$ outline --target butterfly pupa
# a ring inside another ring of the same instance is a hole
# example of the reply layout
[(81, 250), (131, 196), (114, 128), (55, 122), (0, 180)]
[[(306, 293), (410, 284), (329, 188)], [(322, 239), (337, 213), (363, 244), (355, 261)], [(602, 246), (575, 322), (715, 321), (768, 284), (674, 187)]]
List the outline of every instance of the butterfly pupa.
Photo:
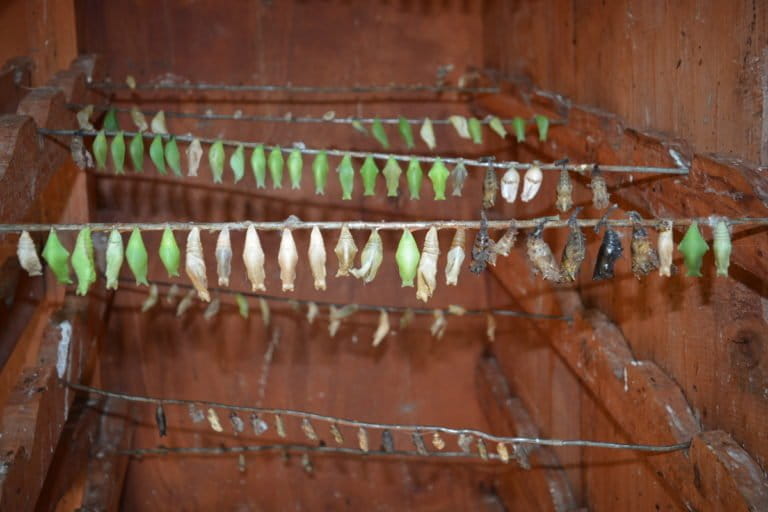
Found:
[(476, 444), (477, 450), (479, 455), (482, 460), (488, 460), (488, 456), (487, 449), (484, 442), (481, 438), (478, 438)]
[(201, 300), (210, 302), (210, 295), (207, 289), (207, 278), (206, 269), (200, 236), (200, 232), (198, 227), (193, 227), (190, 231), (187, 238), (185, 265), (185, 270)]
[(121, 131), (116, 134), (113, 138), (110, 145), (110, 151), (112, 158), (114, 168), (116, 174), (124, 174), (124, 168), (126, 148), (123, 132)]
[(374, 196), (375, 194), (376, 179), (379, 173), (379, 170), (374, 160), (370, 155), (365, 160), (359, 171), (363, 182), (363, 196)]
[(276, 431), (278, 435), (282, 438), (284, 438), (287, 436), (284, 424), (280, 415), (279, 414), (275, 414), (274, 419)]
[(165, 159), (165, 154), (162, 137), (160, 135), (156, 135), (151, 142), (149, 150), (150, 159), (153, 163), (157, 171), (162, 175), (166, 175), (167, 173)]
[(147, 280), (148, 264), (148, 254), (142, 238), (141, 233), (138, 228), (134, 228), (129, 238), (125, 253), (125, 259), (135, 278), (136, 285), (149, 285)]
[(488, 260), (489, 263), (495, 266), (497, 256), (502, 256), (506, 257), (509, 256), (510, 252), (516, 241), (518, 232), (516, 227), (512, 224), (504, 233), (498, 241), (492, 243), (492, 248)]
[(416, 277), (420, 256), (417, 244), (410, 230), (404, 229), (396, 251), (396, 257), (395, 257), (402, 283), (402, 287), (410, 287), (414, 286), (414, 280)]
[(220, 311), (220, 301), (219, 297), (215, 297), (208, 305), (203, 313), (203, 317), (206, 321), (210, 321), (217, 316)]
[(586, 238), (581, 230), (576, 217), (583, 208), (579, 207), (572, 212), (568, 222), (569, 230), (569, 235), (561, 257), (561, 282), (572, 282), (576, 280), (581, 266), (586, 256)]
[(169, 287), (167, 291), (165, 300), (167, 304), (171, 305), (175, 302), (176, 298), (179, 293), (180, 289), (178, 284), (174, 283)]
[(447, 327), (447, 321), (444, 313), (442, 309), (438, 309), (433, 311), (433, 322), (430, 327), (430, 334), (438, 340), (442, 339), (443, 336)]
[(424, 456), (426, 456), (428, 453), (420, 432), (414, 432), (411, 434), (411, 438), (418, 454)]
[(267, 165), (273, 185), (273, 189), (282, 189), (282, 183), (284, 163), (284, 159), (282, 151), (279, 147), (273, 147), (268, 156)]
[(93, 142), (92, 149), (95, 161), (97, 165), (97, 169), (102, 170), (106, 169), (107, 153), (107, 139), (104, 130), (100, 130), (95, 137)]
[(395, 448), (394, 441), (391, 431), (388, 429), (383, 429), (382, 432), (382, 450), (385, 452), (390, 453), (394, 452)]
[(159, 254), (161, 261), (168, 273), (168, 277), (175, 277), (179, 276), (180, 256), (180, 251), (173, 232), (170, 228), (166, 227), (162, 236), (159, 248)]
[(310, 236), (310, 240), (308, 252), (308, 258), (314, 281), (314, 288), (317, 290), (326, 290), (326, 251), (322, 234), (319, 228), (316, 225), (312, 230)]
[(155, 412), (155, 417), (156, 425), (158, 429), (159, 437), (165, 437), (167, 433), (167, 423), (165, 414), (164, 409), (162, 404), (157, 404)]
[(289, 154), (287, 162), (288, 173), (291, 184), (291, 189), (299, 189), (301, 185), (301, 181), (303, 165), (303, 161), (301, 151), (299, 148), (295, 148)]
[(136, 106), (132, 106), (130, 110), (130, 115), (131, 119), (135, 126), (138, 132), (144, 132), (148, 130), (149, 126), (146, 120), (144, 113)]
[(106, 284), (106, 288), (114, 290), (118, 289), (118, 280), (120, 271), (124, 258), (124, 246), (122, 236), (118, 230), (113, 229), (110, 233), (107, 243), (106, 254), (106, 269), (105, 274)]
[(320, 195), (324, 195), (327, 182), (327, 178), (329, 169), (328, 157), (326, 151), (322, 151), (316, 155), (312, 165), (312, 171), (315, 184), (315, 194)]
[(541, 169), (538, 165), (534, 164), (525, 172), (523, 179), (523, 189), (521, 195), (521, 200), (524, 202), (529, 202), (537, 195), (541, 187), (543, 179), (543, 174)]
[(164, 111), (160, 109), (153, 117), (150, 124), (151, 131), (156, 134), (168, 134), (166, 123), (166, 119)]
[(248, 278), (251, 283), (251, 287), (253, 292), (266, 290), (265, 281), (265, 255), (262, 248), (258, 234), (253, 225), (249, 225), (246, 231), (244, 249), (242, 255)]
[(215, 141), (210, 147), (208, 153), (208, 159), (214, 183), (222, 183), (223, 174), (224, 168), (225, 152), (222, 141)]
[(269, 327), (271, 319), (271, 312), (268, 301), (262, 297), (260, 297), (259, 300), (260, 311), (262, 318), (263, 323), (265, 328)]
[(351, 126), (358, 132), (362, 134), (367, 136), (368, 135), (368, 131), (367, 130), (360, 120), (354, 118), (351, 122)]
[(406, 178), (411, 200), (416, 200), (420, 199), (420, 192), (423, 180), (423, 172), (419, 160), (412, 158), (409, 163), (406, 173)]
[(517, 197), (518, 189), (519, 189), (520, 177), (519, 172), (514, 167), (510, 167), (503, 175), (501, 181), (501, 196), (509, 203), (514, 203)]
[(447, 310), (448, 314), (454, 315), (457, 316), (462, 316), (467, 313), (467, 309), (462, 306), (454, 304), (449, 304)]
[(592, 200), (594, 208), (599, 209), (604, 209), (608, 207), (610, 203), (610, 199), (605, 178), (597, 165), (595, 165), (591, 174), (591, 182), (589, 186), (592, 191)]
[(144, 313), (148, 311), (154, 307), (157, 303), (159, 298), (159, 290), (157, 285), (153, 283), (149, 286), (148, 294), (146, 298), (143, 302), (141, 308), (141, 312)]
[(307, 310), (307, 321), (311, 326), (317, 317), (319, 313), (319, 308), (315, 302), (309, 302)]
[(232, 425), (234, 431), (236, 435), (243, 432), (245, 428), (245, 425), (243, 421), (237, 414), (235, 411), (231, 411), (229, 415), (230, 421)]
[(479, 274), (485, 270), (491, 257), (491, 252), (493, 247), (493, 243), (488, 234), (487, 217), (484, 210), (481, 210), (481, 219), (480, 228), (476, 234), (471, 253), (472, 257), (472, 261), (470, 265), (470, 270), (472, 273)]
[(532, 265), (534, 273), (540, 273), (545, 280), (555, 282), (559, 281), (560, 275), (560, 270), (549, 245), (543, 240), (543, 236), (545, 221), (542, 221), (527, 237), (526, 245), (528, 258)]
[(686, 268), (686, 275), (692, 277), (702, 277), (701, 269), (703, 256), (709, 249), (708, 245), (701, 234), (696, 221), (693, 221), (677, 248), (683, 255)]
[(490, 129), (495, 132), (499, 137), (503, 139), (507, 137), (507, 132), (502, 122), (499, 118), (495, 116), (491, 116), (488, 121)]
[(450, 173), (445, 165), (439, 157), (434, 163), (428, 173), (428, 177), (432, 183), (434, 195), (434, 200), (446, 200), (445, 192), (448, 176), (449, 178)]
[(303, 418), (301, 422), (301, 427), (302, 431), (307, 438), (311, 441), (315, 442), (319, 439), (315, 430), (312, 424), (308, 418)]
[(430, 150), (434, 150), (436, 146), (436, 141), (433, 126), (431, 120), (426, 117), (420, 129), (420, 136), (424, 142)]
[(341, 228), (338, 241), (334, 250), (338, 260), (339, 266), (335, 277), (345, 276), (349, 275), (350, 270), (354, 264), (354, 258), (358, 251), (351, 233), (348, 227), (345, 225)]
[(294, 291), (294, 284), (296, 277), (296, 268), (298, 261), (298, 254), (296, 245), (290, 228), (283, 228), (278, 255), (278, 262), (280, 270), (280, 276), (282, 284), (282, 291)]
[(221, 425), (219, 417), (215, 410), (212, 408), (208, 408), (207, 412), (206, 417), (212, 430), (216, 432), (223, 432), (223, 428)]
[(72, 136), (70, 142), (70, 156), (77, 167), (81, 170), (85, 170), (94, 166), (93, 158), (90, 152), (85, 147), (82, 136)]
[(462, 453), (467, 454), (471, 453), (472, 436), (463, 432), (458, 435), (457, 443)]
[(166, 143), (164, 147), (164, 154), (165, 160), (168, 166), (176, 176), (182, 176), (181, 167), (181, 157), (175, 137), (171, 137)]
[(224, 228), (219, 233), (216, 244), (215, 255), (217, 264), (218, 286), (229, 286), (229, 279), (231, 271), (232, 251), (229, 228)]
[(102, 129), (107, 132), (116, 132), (120, 130), (119, 122), (118, 122), (116, 109), (111, 108), (107, 110), (103, 122)]
[(534, 119), (536, 123), (538, 131), (539, 141), (544, 142), (548, 139), (548, 131), (550, 123), (549, 118), (545, 116), (541, 115), (535, 115)]
[(470, 134), (466, 117), (457, 115), (449, 116), (449, 120), (453, 126), (458, 136), (465, 139), (470, 139)]
[(254, 435), (259, 436), (263, 434), (268, 431), (269, 427), (266, 421), (259, 417), (259, 415), (255, 413), (251, 413), (250, 420)]
[(446, 285), (452, 286), (456, 286), (458, 282), (458, 278), (465, 258), (465, 252), (464, 247), (466, 239), (466, 228), (457, 228), (453, 237), (450, 248), (447, 254), (445, 272)]
[(194, 298), (197, 293), (193, 290), (189, 290), (185, 296), (180, 300), (176, 310), (176, 317), (182, 317), (188, 310), (193, 304)]
[(383, 243), (377, 229), (373, 229), (361, 253), (361, 264), (359, 268), (352, 268), (348, 271), (355, 277), (362, 280), (366, 284), (371, 282), (376, 276), (383, 259)]
[(728, 225), (725, 220), (719, 219), (715, 225), (713, 232), (713, 245), (717, 276), (727, 277), (732, 247), (730, 232)]
[(497, 325), (494, 315), (490, 313), (486, 313), (486, 334), (488, 341), (492, 343), (495, 341), (495, 337)]
[(468, 177), (468, 172), (464, 163), (461, 159), (456, 164), (451, 172), (450, 176), (453, 184), (452, 189), (452, 196), (462, 196), (463, 187), (467, 177)]
[(565, 169), (561, 169), (556, 189), (556, 202), (555, 202), (557, 210), (561, 212), (566, 212), (572, 208), (573, 204), (572, 194), (573, 188), (569, 172)]
[(351, 155), (347, 153), (342, 158), (337, 170), (342, 191), (342, 200), (351, 200), (354, 187), (354, 169), (351, 158)]
[(497, 453), (501, 461), (506, 464), (509, 463), (510, 458), (508, 449), (506, 445), (502, 442), (498, 442), (496, 447), (497, 449)]
[(408, 327), (413, 321), (415, 317), (415, 312), (411, 308), (407, 308), (403, 314), (400, 319), (399, 324), (401, 329)]
[(412, 149), (414, 146), (414, 136), (410, 124), (406, 118), (400, 117), (398, 121), (398, 129), (406, 145), (407, 149)]
[(468, 120), (468, 127), (469, 133), (474, 144), (482, 144), (483, 140), (482, 131), (482, 124), (479, 119), (473, 117)]
[(426, 303), (434, 293), (437, 282), (437, 261), (440, 253), (436, 226), (432, 226), (427, 232), (419, 261), (417, 276), (417, 299)]
[(38, 276), (42, 275), (42, 268), (41, 263), (38, 257), (34, 242), (27, 231), (22, 231), (18, 241), (16, 253), (21, 267), (27, 272), (29, 276)]
[(495, 204), (496, 196), (498, 192), (498, 183), (496, 173), (493, 167), (489, 166), (486, 170), (483, 182), (483, 208), (487, 209), (492, 208)]
[(236, 304), (238, 308), (238, 312), (243, 319), (248, 319), (250, 310), (249, 302), (245, 296), (239, 293), (236, 293), (235, 298)]
[(76, 119), (80, 130), (91, 131), (95, 129), (93, 125), (90, 121), (90, 118), (93, 114), (94, 110), (94, 106), (91, 104), (87, 105), (76, 113)]
[(229, 164), (234, 176), (234, 182), (237, 183), (244, 177), (245, 171), (245, 161), (244, 146), (241, 144), (239, 144), (230, 156)]
[(135, 172), (143, 172), (144, 150), (144, 145), (143, 138), (141, 133), (137, 133), (131, 140), (129, 144), (128, 150), (132, 165)]
[(663, 221), (659, 223), (657, 244), (660, 264), (659, 267), (659, 275), (669, 277), (671, 276), (675, 269), (673, 263), (674, 241), (671, 221)]
[[(619, 259), (623, 252), (620, 236), (617, 232), (606, 225), (606, 229), (598, 253), (593, 273), (592, 279), (596, 281), (599, 280), (610, 279), (614, 277), (614, 270), (615, 262)], [(599, 233), (600, 227), (607, 222), (607, 218), (611, 211), (617, 207), (614, 204), (603, 216), (594, 229), (596, 233)]]
[(93, 251), (93, 246), (90, 229), (86, 227), (79, 231), (73, 251), (71, 260), (78, 282), (76, 290), (77, 295), (86, 295), (91, 285), (96, 279), (96, 275)]
[(338, 331), (342, 320), (357, 311), (358, 306), (355, 304), (349, 304), (344, 307), (338, 308), (333, 305), (330, 306), (329, 311), (329, 336), (334, 337)]
[(434, 432), (432, 436), (432, 445), (434, 446), (436, 450), (443, 450), (445, 447), (445, 442), (440, 435), (439, 432)]
[(357, 435), (358, 443), (360, 450), (364, 452), (369, 452), (369, 443), (367, 431), (361, 427), (357, 431)]
[(339, 445), (344, 444), (344, 438), (339, 428), (335, 423), (331, 423), (329, 430), (335, 442)]
[(371, 133), (384, 149), (389, 149), (389, 143), (387, 135), (383, 125), (379, 118), (374, 118), (371, 128)]
[(632, 211), (628, 214), (633, 223), (631, 246), (631, 265), (634, 275), (639, 279), (647, 275), (651, 272), (659, 267), (659, 257), (657, 252), (652, 243), (646, 230), (641, 224), (642, 219), (637, 212)]
[(381, 309), (378, 322), (377, 327), (374, 333), (372, 344), (375, 347), (379, 345), (385, 338), (388, 334), (390, 330), (390, 325), (388, 312), (384, 309)]
[(266, 156), (264, 146), (260, 144), (253, 149), (250, 160), (251, 169), (258, 189), (262, 189), (266, 187), (266, 167), (267, 169)]
[(187, 174), (188, 176), (193, 177), (198, 175), (198, 171), (203, 154), (203, 150), (199, 139), (195, 138), (189, 145), (186, 150), (187, 164), (188, 169)]
[(131, 75), (127, 75), (125, 81), (126, 85), (132, 90), (136, 90), (136, 82), (135, 78)]

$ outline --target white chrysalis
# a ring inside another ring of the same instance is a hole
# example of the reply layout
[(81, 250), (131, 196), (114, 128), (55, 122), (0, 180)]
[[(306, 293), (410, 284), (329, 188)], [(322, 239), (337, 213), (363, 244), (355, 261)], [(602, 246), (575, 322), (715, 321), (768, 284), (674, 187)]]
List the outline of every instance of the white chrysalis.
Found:
[(147, 131), (148, 125), (145, 116), (137, 106), (133, 106), (130, 110), (130, 116), (132, 121), (136, 127), (138, 132), (142, 132)]
[(432, 336), (439, 340), (443, 337), (447, 326), (447, 322), (443, 310), (438, 309), (433, 312), (434, 319), (430, 329)]
[(322, 234), (319, 228), (316, 225), (312, 230), (310, 236), (310, 240), (308, 252), (308, 257), (314, 281), (314, 286), (316, 290), (326, 290), (326, 251)]
[(200, 142), (196, 137), (189, 145), (186, 150), (186, 154), (188, 166), (188, 176), (192, 177), (198, 175), (198, 171), (203, 154), (203, 150)]
[(229, 229), (225, 228), (220, 231), (216, 244), (215, 255), (217, 264), (218, 284), (220, 286), (229, 286), (229, 278), (231, 271), (232, 250)]
[(204, 259), (200, 236), (200, 232), (198, 227), (193, 227), (190, 232), (187, 238), (185, 268), (186, 272), (198, 294), (199, 298), (204, 301), (210, 302), (210, 295), (207, 289), (207, 280), (206, 267)]
[(460, 137), (466, 139), (470, 139), (470, 135), (468, 127), (468, 123), (466, 117), (457, 115), (449, 116), (449, 120)]
[(455, 233), (449, 250), (447, 256), (445, 271), (446, 284), (456, 286), (461, 269), (465, 258), (465, 252), (464, 247), (466, 239), (466, 232), (465, 228), (458, 228)]
[(425, 118), (420, 130), (420, 135), (423, 140), (430, 150), (434, 150), (436, 146), (436, 141), (432, 124), (431, 120), (429, 118)]
[(442, 438), (438, 432), (434, 432), (432, 438), (432, 445), (438, 450), (443, 450), (445, 447), (445, 442)]
[(674, 243), (672, 227), (670, 222), (668, 221), (662, 223), (659, 229), (658, 240), (657, 244), (660, 264), (659, 267), (659, 275), (669, 277), (672, 275)]
[(366, 284), (372, 281), (377, 274), (383, 259), (383, 243), (377, 229), (373, 229), (361, 253), (361, 264), (360, 268), (354, 269), (350, 269), (350, 273), (355, 277), (363, 280)]
[(507, 446), (503, 443), (498, 441), (497, 446), (497, 452), (500, 458), (503, 463), (509, 463), (510, 457), (509, 459), (509, 454)]
[(426, 235), (418, 267), (417, 278), (417, 299), (427, 302), (434, 292), (436, 287), (437, 261), (440, 252), (438, 242), (437, 230), (433, 225), (428, 231)]
[(280, 269), (280, 276), (282, 283), (282, 291), (294, 291), (294, 284), (296, 277), (296, 268), (298, 261), (298, 254), (295, 242), (291, 230), (287, 228), (283, 228), (278, 256), (278, 262)]
[(94, 111), (94, 106), (91, 104), (86, 106), (77, 112), (76, 117), (77, 122), (80, 130), (85, 130), (92, 131), (95, 129), (91, 122), (90, 123), (90, 118)]
[(373, 341), (372, 345), (377, 346), (381, 343), (390, 331), (390, 325), (388, 312), (383, 308), (380, 312), (378, 325), (373, 337)]
[(252, 287), (252, 291), (266, 291), (265, 280), (265, 257), (258, 234), (253, 225), (251, 225), (247, 228), (243, 253), (243, 259), (247, 274)]
[(517, 197), (519, 187), (520, 177), (519, 172), (513, 167), (508, 169), (502, 177), (501, 182), (501, 196), (509, 203), (514, 203)]
[(210, 426), (214, 431), (219, 432), (224, 432), (222, 427), (217, 413), (213, 408), (209, 408), (206, 417), (208, 421)]
[(42, 275), (42, 267), (33, 241), (30, 235), (27, 231), (22, 231), (18, 241), (17, 250), (17, 257), (22, 268), (31, 276), (38, 276)]
[(541, 170), (537, 165), (532, 165), (526, 172), (523, 179), (523, 190), (521, 196), (521, 200), (524, 202), (529, 202), (536, 196), (541, 186), (543, 179), (543, 174)]
[(358, 443), (361, 451), (365, 452), (369, 452), (369, 444), (367, 432), (364, 428), (360, 427), (357, 432)]
[(161, 110), (155, 114), (150, 123), (151, 131), (156, 134), (160, 134), (164, 135), (168, 133), (164, 111)]
[(308, 305), (307, 318), (308, 324), (312, 325), (314, 321), (317, 317), (319, 313), (319, 308), (315, 302), (310, 302)]

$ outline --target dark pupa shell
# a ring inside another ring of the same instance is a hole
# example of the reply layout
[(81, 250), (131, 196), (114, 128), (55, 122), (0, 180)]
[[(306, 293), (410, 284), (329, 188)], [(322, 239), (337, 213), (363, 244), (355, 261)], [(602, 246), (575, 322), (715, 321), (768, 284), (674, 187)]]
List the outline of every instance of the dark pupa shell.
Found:
[[(593, 273), (592, 280), (599, 280), (610, 279), (614, 277), (614, 265), (623, 253), (623, 249), (620, 237), (618, 233), (607, 226), (598, 253), (597, 258)], [(602, 224), (604, 224), (609, 214), (615, 207), (615, 206), (605, 214), (601, 220), (595, 227), (595, 231), (598, 232)]]
[(556, 190), (556, 208), (562, 212), (566, 212), (572, 208), (573, 204), (572, 194), (573, 188), (568, 170), (563, 169), (561, 170)]
[(577, 215), (582, 208), (578, 208), (571, 216), (569, 220), (569, 236), (562, 254), (561, 261), (561, 282), (572, 282), (576, 280), (581, 266), (586, 256), (586, 238), (580, 228), (576, 219)]
[(486, 209), (492, 208), (495, 204), (496, 196), (498, 192), (498, 183), (496, 173), (493, 167), (488, 167), (486, 171), (483, 183), (483, 207)]
[(476, 274), (480, 274), (486, 269), (488, 262), (491, 258), (491, 254), (493, 246), (488, 232), (486, 212), (481, 211), (481, 225), (475, 238), (472, 250), (472, 261), (470, 267), (470, 271)]
[(639, 279), (647, 275), (659, 267), (659, 256), (646, 230), (640, 223), (643, 220), (637, 212), (629, 212), (629, 217), (634, 223), (632, 232), (631, 249), (631, 264), (634, 275)]
[(160, 438), (161, 437), (165, 437), (167, 433), (167, 423), (165, 414), (164, 409), (162, 404), (158, 404), (156, 408), (155, 414), (155, 418)]
[(526, 241), (527, 255), (533, 267), (535, 273), (541, 273), (543, 278), (548, 281), (552, 281), (556, 282), (560, 280), (560, 270), (549, 245), (543, 239), (544, 221), (534, 231), (529, 234)]

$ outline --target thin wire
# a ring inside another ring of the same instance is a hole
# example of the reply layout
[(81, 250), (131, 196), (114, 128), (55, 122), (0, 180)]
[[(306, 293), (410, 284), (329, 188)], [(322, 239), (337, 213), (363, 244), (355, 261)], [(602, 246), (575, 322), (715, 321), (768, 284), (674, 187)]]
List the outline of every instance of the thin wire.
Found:
[(140, 83), (132, 87), (126, 84), (101, 81), (88, 84), (91, 89), (114, 90), (149, 91), (161, 90), (166, 91), (213, 91), (236, 92), (274, 92), (324, 94), (352, 93), (356, 94), (390, 92), (400, 93), (405, 92), (433, 92), (437, 93), (450, 92), (472, 94), (492, 94), (501, 92), (499, 87), (463, 87), (447, 85), (409, 84), (386, 84), (361, 86), (357, 85), (349, 86), (303, 86), (286, 84), (282, 85), (250, 84), (174, 83)]
[(586, 440), (572, 440), (498, 436), (474, 429), (458, 429), (440, 426), (373, 423), (289, 409), (241, 406), (217, 402), (161, 398), (157, 398), (105, 390), (85, 385), (62, 381), (68, 386), (74, 389), (112, 398), (135, 402), (163, 405), (173, 405), (186, 406), (193, 405), (260, 414), (272, 414), (311, 420), (340, 425), (377, 430), (401, 431), (423, 435), (437, 432), (449, 435), (469, 435), (492, 442), (516, 445), (527, 445), (568, 447), (573, 446), (664, 453), (685, 450), (690, 446), (690, 441), (671, 445), (657, 445), (618, 443)]
[[(556, 320), (570, 322), (574, 319), (566, 315), (555, 315), (503, 309), (466, 309), (461, 315), (457, 315), (450, 312), (449, 308), (412, 308), (397, 306), (382, 306), (353, 303), (337, 303), (325, 301), (293, 298), (244, 291), (240, 291), (217, 287), (208, 287), (208, 291), (226, 295), (242, 295), (247, 297), (262, 298), (269, 301), (308, 305), (313, 303), (319, 307), (343, 307), (349, 305), (355, 305), (357, 310), (377, 312), (383, 310), (394, 313), (403, 313), (410, 311), (419, 315), (433, 315), (435, 311), (442, 311), (451, 316), (482, 315), (491, 314), (501, 316), (538, 319), (543, 320)], [(150, 284), (166, 287), (175, 286), (186, 289), (195, 289), (192, 285), (184, 283), (176, 283), (152, 280)], [(135, 280), (128, 278), (119, 278), (120, 283), (135, 283)], [(141, 292), (145, 291), (135, 286), (124, 288), (126, 290)]]
[[(262, 144), (264, 143), (221, 139), (197, 137), (193, 135), (158, 134), (130, 131), (104, 131), (104, 135), (111, 136), (121, 133), (125, 136), (132, 137), (140, 134), (144, 139), (149, 139), (159, 136), (164, 139), (174, 138), (179, 141), (190, 142), (196, 139), (202, 143), (209, 144), (220, 142), (224, 145), (232, 146), (255, 147), (261, 146), (266, 150), (278, 149), (285, 154), (297, 150), (302, 154), (314, 155), (324, 153), (330, 156), (349, 156), (357, 158), (371, 157), (380, 160), (387, 160), (391, 158), (398, 161), (409, 161), (413, 160), (430, 163), (438, 161), (448, 164), (455, 164), (462, 163), (466, 165), (487, 168), (505, 169), (514, 168), (520, 170), (526, 170), (535, 166), (544, 171), (559, 171), (563, 169), (580, 172), (590, 171), (596, 164), (591, 163), (579, 164), (537, 163), (524, 163), (508, 161), (496, 162), (489, 162), (484, 160), (468, 159), (453, 157), (438, 157), (414, 155), (405, 155), (385, 153), (297, 147), (284, 147)], [(686, 168), (653, 167), (643, 166), (599, 165), (600, 171), (606, 172), (635, 173), (649, 173), (675, 175), (686, 175), (690, 171)], [(64, 129), (51, 129), (39, 128), (38, 133), (42, 135), (61, 136), (94, 136), (101, 132), (96, 130)]]
[[(167, 228), (178, 231), (188, 231), (196, 227), (205, 231), (215, 231), (226, 229), (233, 231), (244, 231), (250, 226), (262, 231), (276, 231), (284, 229), (305, 230), (317, 227), (322, 230), (338, 230), (345, 226), (351, 230), (406, 230), (413, 231), (424, 230), (434, 227), (438, 229), (451, 229), (462, 228), (475, 230), (480, 228), (481, 221), (458, 221), (452, 220), (428, 221), (307, 221), (286, 220), (274, 222), (256, 221), (210, 222), (181, 222), (177, 221), (149, 223), (141, 222), (85, 223), (49, 224), (0, 224), (0, 233), (28, 231), (35, 232), (54, 230), (59, 231), (79, 231), (87, 227), (92, 231), (116, 231), (127, 232), (136, 228), (143, 231), (162, 231)], [(639, 221), (628, 219), (577, 219), (576, 224), (581, 227), (593, 227), (599, 224), (614, 227), (624, 227), (641, 226), (656, 228), (665, 224), (676, 226), (687, 226), (695, 222), (708, 225), (711, 217), (692, 217), (673, 219), (643, 219)], [(513, 226), (519, 229), (535, 228), (543, 225), (544, 229), (569, 227), (569, 220), (552, 216), (521, 220), (516, 219), (488, 221), (487, 225), (490, 230), (506, 229)], [(768, 225), (768, 217), (722, 219), (729, 225)]]

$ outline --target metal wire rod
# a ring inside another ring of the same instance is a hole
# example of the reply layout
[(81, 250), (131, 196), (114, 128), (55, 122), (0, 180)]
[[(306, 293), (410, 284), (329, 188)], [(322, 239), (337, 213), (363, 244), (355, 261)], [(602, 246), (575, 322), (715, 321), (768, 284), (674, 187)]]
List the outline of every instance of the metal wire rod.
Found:
[[(251, 226), (258, 230), (267, 231), (275, 231), (285, 229), (310, 229), (317, 227), (322, 230), (338, 230), (345, 226), (351, 230), (408, 230), (413, 231), (424, 230), (434, 227), (438, 229), (479, 229), (481, 221), (458, 221), (454, 220), (436, 221), (303, 221), (288, 220), (275, 222), (255, 221), (211, 222), (158, 222), (152, 223), (140, 222), (88, 223), (62, 224), (0, 224), (0, 233), (28, 231), (33, 232), (48, 231), (52, 229), (59, 231), (78, 231), (86, 227), (94, 231), (108, 231), (117, 230), (123, 232), (131, 231), (135, 228), (145, 231), (161, 231), (167, 228), (179, 231), (188, 231), (195, 227), (205, 231), (218, 231), (226, 228), (232, 231), (242, 231)], [(695, 222), (708, 225), (711, 217), (693, 217), (672, 219), (645, 219), (638, 221), (627, 219), (577, 219), (577, 224), (581, 227), (593, 227), (599, 224), (614, 227), (631, 227), (637, 225), (654, 228), (670, 223), (674, 226), (687, 226)], [(514, 219), (487, 221), (488, 229), (495, 230), (506, 229), (513, 225), (519, 229), (535, 228), (543, 224), (544, 229), (569, 227), (569, 219), (562, 219), (557, 216), (519, 220)], [(723, 218), (728, 225), (768, 225), (768, 217), (756, 218)]]
[[(498, 162), (454, 157), (439, 157), (415, 155), (406, 155), (386, 153), (297, 147), (283, 147), (254, 142), (198, 137), (193, 135), (159, 134), (162, 139), (174, 138), (180, 141), (190, 142), (196, 139), (202, 143), (209, 144), (220, 142), (225, 145), (232, 146), (254, 147), (261, 146), (266, 150), (278, 149), (286, 154), (297, 149), (301, 154), (315, 155), (321, 153), (325, 153), (330, 156), (351, 156), (357, 158), (371, 157), (380, 160), (385, 160), (392, 158), (398, 161), (415, 161), (431, 163), (439, 160), (447, 164), (455, 164), (462, 163), (468, 166), (487, 168), (505, 169), (514, 168), (520, 170), (525, 170), (537, 165), (542, 171), (559, 171), (563, 169), (580, 172), (590, 171), (596, 164), (592, 163), (578, 164), (538, 163), (524, 163), (509, 161)], [(690, 171), (686, 168), (609, 165), (599, 165), (600, 171), (607, 172), (634, 173), (647, 173), (677, 175), (685, 175)], [(39, 128), (38, 133), (42, 135), (61, 136), (94, 136), (98, 134), (98, 130), (52, 129)], [(112, 136), (121, 133), (125, 136), (132, 137), (138, 134), (147, 139), (151, 139), (158, 135), (152, 133), (129, 131), (114, 132), (105, 130), (105, 135)]]
[(469, 435), (495, 443), (505, 443), (513, 445), (531, 445), (564, 447), (573, 446), (664, 453), (685, 450), (690, 446), (690, 441), (671, 445), (630, 444), (587, 440), (573, 440), (496, 436), (476, 429), (459, 429), (440, 426), (392, 424), (366, 422), (289, 409), (241, 406), (217, 402), (162, 398), (157, 398), (105, 390), (85, 385), (62, 381), (73, 389), (122, 400), (160, 405), (199, 406), (260, 414), (273, 414), (347, 426), (377, 430), (401, 431), (423, 435), (437, 432), (449, 435)]
[[(378, 312), (382, 310), (394, 313), (404, 313), (409, 310), (415, 314), (422, 315), (433, 315), (435, 311), (442, 311), (449, 315), (453, 315), (448, 308), (412, 308), (397, 306), (380, 306), (367, 304), (349, 303), (339, 303), (317, 300), (301, 299), (250, 292), (217, 287), (207, 287), (210, 292), (228, 295), (235, 295), (239, 294), (247, 297), (262, 298), (268, 301), (307, 305), (313, 303), (319, 307), (342, 307), (353, 304), (361, 311), (369, 311)], [(573, 320), (571, 316), (563, 315), (555, 315), (503, 309), (467, 309), (459, 316), (472, 315), (483, 315), (490, 314), (501, 316), (538, 319), (543, 320), (557, 320), (569, 322)], [(176, 286), (185, 289), (195, 289), (192, 285), (184, 283), (174, 283), (166, 281), (151, 280), (150, 284), (166, 287)], [(121, 289), (146, 293), (146, 290), (134, 286)], [(120, 283), (135, 283), (135, 279), (125, 278), (119, 278)]]
[(470, 94), (491, 94), (500, 92), (500, 87), (464, 87), (448, 85), (433, 85), (417, 83), (413, 84), (390, 84), (339, 86), (306, 86), (287, 84), (276, 85), (262, 84), (217, 84), (198, 82), (200, 83), (138, 83), (133, 86), (123, 83), (117, 83), (106, 81), (88, 83), (89, 88), (105, 90), (160, 91), (212, 91), (235, 92), (278, 92), (312, 94), (331, 94), (350, 93), (359, 94), (389, 92), (399, 93), (410, 92), (430, 92), (439, 93), (450, 92)]

